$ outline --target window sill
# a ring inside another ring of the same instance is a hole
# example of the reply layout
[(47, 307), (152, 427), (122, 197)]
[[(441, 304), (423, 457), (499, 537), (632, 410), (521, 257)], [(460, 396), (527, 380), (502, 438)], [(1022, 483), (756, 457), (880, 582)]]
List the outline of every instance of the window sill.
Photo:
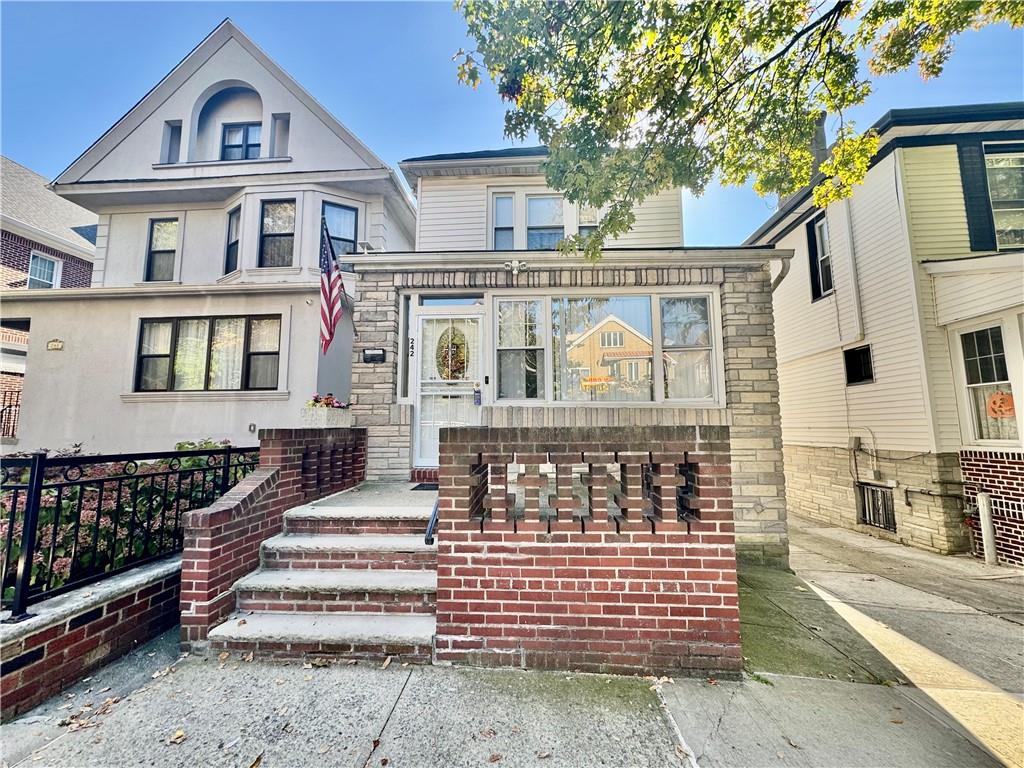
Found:
[(219, 284), (236, 282), (241, 276), (242, 272), (239, 268), (218, 278), (215, 282)]
[(811, 302), (812, 304), (831, 298), (835, 296), (835, 292), (834, 289), (820, 296), (815, 298), (812, 297)]
[(290, 392), (277, 390), (237, 390), (235, 391), (200, 391), (138, 392), (122, 393), (120, 397), (122, 402), (129, 403), (201, 402), (247, 401), (282, 401), (290, 399)]
[(150, 281), (144, 281), (134, 283), (135, 287), (147, 287), (157, 285), (179, 286), (183, 283), (179, 280), (154, 280)]
[(245, 269), (244, 272), (247, 275), (300, 275), (304, 269), (300, 266), (290, 266), (288, 267), (256, 267)]
[(484, 404), (485, 407), (550, 408), (612, 408), (616, 409), (624, 407), (633, 408), (707, 410), (721, 410), (727, 407), (724, 403), (708, 400), (694, 400), (690, 401), (668, 400), (659, 402), (649, 401), (561, 401), (557, 402), (533, 400), (507, 400), (503, 399)]
[(227, 160), (195, 161), (175, 163), (156, 163), (152, 164), (152, 168), (156, 170), (179, 168), (200, 168), (210, 166), (226, 166), (235, 165), (239, 166), (291, 162), (292, 158), (289, 156), (265, 158), (260, 158), (245, 160)]

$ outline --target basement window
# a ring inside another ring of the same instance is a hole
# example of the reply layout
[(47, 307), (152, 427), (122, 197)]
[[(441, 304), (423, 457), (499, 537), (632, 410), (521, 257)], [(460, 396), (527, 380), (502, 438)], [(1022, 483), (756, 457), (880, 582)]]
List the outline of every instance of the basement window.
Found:
[(895, 533), (896, 529), (896, 523), (892, 487), (862, 483), (856, 483), (858, 518), (859, 523)]

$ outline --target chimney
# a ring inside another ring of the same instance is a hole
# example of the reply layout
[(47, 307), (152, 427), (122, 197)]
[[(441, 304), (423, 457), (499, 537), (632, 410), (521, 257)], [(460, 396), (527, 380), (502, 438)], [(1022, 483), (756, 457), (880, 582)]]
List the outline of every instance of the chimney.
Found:
[[(810, 147), (813, 157), (813, 164), (812, 177), (818, 170), (823, 162), (829, 158), (830, 152), (827, 142), (825, 132), (825, 122), (827, 117), (827, 113), (822, 111), (818, 116), (815, 122), (815, 130)], [(798, 193), (794, 192), (793, 194), (785, 196), (780, 195), (777, 204), (777, 210), (780, 209)]]

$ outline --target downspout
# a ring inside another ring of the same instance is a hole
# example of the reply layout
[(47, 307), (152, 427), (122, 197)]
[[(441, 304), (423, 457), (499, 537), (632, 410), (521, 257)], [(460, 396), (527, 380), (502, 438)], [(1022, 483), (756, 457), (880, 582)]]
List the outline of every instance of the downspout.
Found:
[(787, 258), (785, 259), (781, 259), (781, 266), (780, 273), (772, 280), (771, 287), (771, 292), (774, 293), (777, 288), (788, 274), (790, 269), (790, 263), (791, 259)]

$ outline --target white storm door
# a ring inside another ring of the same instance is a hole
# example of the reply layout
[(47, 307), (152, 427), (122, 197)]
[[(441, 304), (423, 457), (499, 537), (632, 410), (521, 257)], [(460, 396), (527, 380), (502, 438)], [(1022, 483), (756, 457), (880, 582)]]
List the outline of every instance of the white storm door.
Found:
[(439, 429), (443, 427), (475, 426), (480, 424), (480, 407), (475, 404), (474, 393), (482, 381), (481, 338), (481, 322), (479, 317), (422, 316), (419, 322), (417, 350), (418, 359), (417, 372), (418, 389), (415, 425), (416, 433), (414, 467), (433, 467), (438, 465), (438, 447)]

